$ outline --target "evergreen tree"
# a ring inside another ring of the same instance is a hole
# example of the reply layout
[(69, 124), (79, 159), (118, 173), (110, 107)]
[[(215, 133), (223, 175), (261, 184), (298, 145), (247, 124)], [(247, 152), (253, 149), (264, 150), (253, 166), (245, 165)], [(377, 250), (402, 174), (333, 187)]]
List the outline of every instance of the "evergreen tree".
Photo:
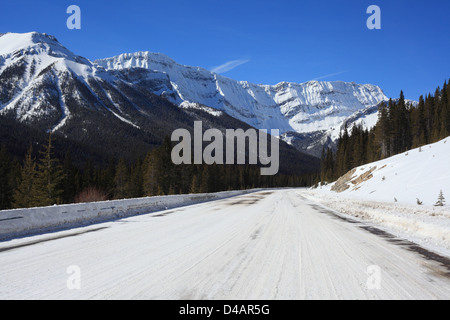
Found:
[(198, 193), (199, 188), (197, 175), (194, 175), (192, 179), (190, 190), (191, 195), (192, 194), (194, 194)]
[(350, 167), (352, 168), (348, 168), (346, 169), (350, 169), (356, 167), (357, 167), (362, 163), (363, 159), (364, 147), (364, 143), (362, 135), (362, 130), (363, 132), (362, 126), (360, 126), (354, 125), (352, 129), (352, 130), (350, 138), (351, 142), (350, 144), (352, 147), (348, 149), (351, 150), (349, 154), (350, 154)]
[(337, 147), (335, 165), (335, 173), (337, 176), (341, 176), (343, 174), (342, 172), (344, 171), (343, 166), (343, 160), (344, 156), (343, 151), (344, 153), (343, 139), (342, 132), (340, 132), (339, 137), (337, 143)]
[(143, 178), (142, 163), (139, 159), (131, 168), (129, 184), (128, 188), (129, 196), (133, 198), (138, 198), (143, 196), (144, 195), (143, 186)]
[(190, 191), (191, 191), (192, 182), (194, 171), (195, 166), (191, 165), (183, 165), (179, 167), (181, 168), (177, 168), (179, 173), (179, 182), (180, 194), (184, 194), (191, 193)]
[(0, 210), (7, 209), (11, 208), (12, 199), (13, 195), (11, 185), (12, 181), (11, 177), (12, 171), (12, 167), (11, 158), (5, 146), (2, 146), (0, 150)]
[(171, 185), (178, 187), (179, 181), (176, 181), (177, 171), (177, 167), (173, 164), (171, 156), (172, 150), (172, 143), (169, 136), (166, 136), (163, 141), (161, 147), (157, 149), (156, 154), (157, 176), (157, 180), (158, 186), (163, 193), (164, 194), (168, 194)]
[(376, 143), (379, 145), (381, 158), (385, 158), (389, 156), (391, 148), (390, 146), (391, 136), (391, 132), (390, 127), (391, 129), (389, 113), (386, 103), (381, 103), (379, 110), (379, 116), (375, 131), (376, 139)]
[(114, 197), (117, 199), (124, 199), (128, 197), (129, 193), (129, 188), (128, 190), (129, 184), (129, 177), (128, 168), (126, 162), (124, 158), (121, 158), (117, 164), (115, 178), (114, 177), (115, 186)]
[(434, 105), (435, 107), (433, 124), (432, 133), (432, 142), (436, 142), (440, 140), (441, 134), (441, 130), (442, 126), (441, 122), (442, 118), (442, 105), (440, 99), (440, 88), (438, 88), (435, 93), (434, 100)]
[(426, 135), (427, 139), (426, 143), (428, 144), (433, 142), (433, 132), (434, 116), (435, 110), (434, 97), (432, 97), (430, 93), (425, 100), (425, 107), (426, 127)]
[(440, 103), (442, 107), (441, 114), (441, 137), (446, 137), (450, 135), (450, 122), (449, 124), (450, 117), (449, 112), (450, 114), (449, 105), (449, 101), (447, 88), (448, 86), (446, 81), (442, 90), (441, 99)]
[(93, 169), (91, 160), (89, 159), (85, 164), (83, 169), (82, 180), (82, 189), (84, 190), (89, 188), (90, 187), (94, 186), (94, 169)]
[(443, 194), (442, 189), (439, 194), (438, 199), (435, 205), (436, 206), (444, 206), (445, 204), (445, 198)]
[(209, 170), (209, 166), (204, 164), (203, 169), (201, 176), (201, 181), (199, 189), (199, 193), (208, 193), (210, 189), (209, 182), (210, 177)]
[(327, 152), (326, 161), (326, 168), (327, 166), (326, 176), (327, 180), (331, 182), (334, 179), (335, 175), (335, 163), (333, 151), (331, 148), (328, 148)]
[(146, 196), (153, 196), (157, 194), (157, 169), (155, 156), (155, 152), (149, 152), (146, 157), (144, 161), (143, 168), (143, 191)]
[(35, 206), (36, 202), (34, 197), (35, 189), (35, 184), (37, 172), (36, 171), (36, 165), (35, 161), (32, 156), (33, 152), (32, 148), (30, 145), (22, 167), (20, 173), (20, 177), (19, 182), (17, 188), (14, 192), (13, 201), (13, 208), (27, 208)]
[(446, 85), (445, 96), (446, 97), (442, 100), (446, 100), (446, 104), (445, 115), (444, 114), (446, 125), (446, 134), (449, 135), (450, 135), (450, 85), (450, 81), (449, 79), (449, 84)]
[(320, 161), (321, 173), (320, 172), (321, 178), (321, 182), (325, 182), (326, 180), (326, 174), (327, 168), (325, 146), (323, 146), (322, 149)]
[(98, 183), (98, 189), (102, 191), (106, 194), (107, 198), (109, 199), (113, 198), (115, 187), (115, 182), (114, 180), (116, 172), (116, 164), (113, 158), (109, 159), (108, 166), (102, 170), (101, 169), (100, 176)]
[(420, 146), (425, 145), (427, 140), (426, 126), (425, 109), (425, 102), (423, 96), (420, 96), (419, 101), (418, 107), (412, 110), (411, 115), (411, 125), (412, 137), (413, 141), (412, 148), (416, 148)]
[(379, 160), (381, 156), (380, 153), (380, 149), (377, 145), (376, 140), (376, 136), (375, 129), (373, 129), (369, 132), (368, 136), (367, 149), (367, 162), (373, 162)]
[(343, 174), (347, 173), (352, 167), (352, 153), (353, 146), (352, 146), (348, 132), (347, 124), (346, 123), (343, 138), (343, 142), (344, 150), (343, 152), (344, 156), (343, 161), (343, 165), (344, 171), (343, 169)]
[(65, 158), (63, 165), (64, 178), (63, 181), (63, 190), (64, 190), (62, 198), (64, 203), (70, 203), (74, 201), (75, 197), (79, 191), (78, 178), (77, 180), (78, 171), (74, 165), (72, 159), (70, 152), (67, 152)]
[(40, 151), (40, 159), (37, 166), (37, 173), (35, 181), (36, 188), (35, 189), (35, 198), (37, 206), (48, 206), (61, 203), (62, 201), (63, 188), (62, 183), (64, 181), (65, 177), (62, 167), (56, 157), (54, 159), (52, 141), (52, 135), (49, 133), (48, 143), (44, 146), (44, 150)]

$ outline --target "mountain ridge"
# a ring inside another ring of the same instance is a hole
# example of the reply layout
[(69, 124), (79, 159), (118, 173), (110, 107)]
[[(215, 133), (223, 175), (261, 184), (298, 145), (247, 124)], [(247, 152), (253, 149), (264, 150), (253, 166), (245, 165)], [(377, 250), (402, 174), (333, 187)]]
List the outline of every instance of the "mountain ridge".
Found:
[(106, 115), (112, 116), (126, 124), (139, 129), (146, 125), (142, 117), (149, 117), (149, 98), (158, 96), (183, 109), (192, 108), (220, 111), (257, 129), (279, 129), (283, 140), (295, 146), (300, 150), (318, 156), (321, 145), (335, 143), (336, 134), (346, 122), (367, 109), (374, 112), (361, 117), (373, 116), (379, 103), (388, 100), (380, 87), (369, 84), (360, 85), (354, 82), (332, 81), (309, 81), (304, 83), (282, 82), (272, 86), (234, 80), (200, 67), (181, 65), (165, 54), (146, 51), (122, 54), (114, 57), (91, 61), (75, 54), (59, 43), (55, 37), (36, 32), (22, 34), (6, 33), (0, 39), (0, 114), (12, 114), (21, 122), (38, 122), (51, 131), (67, 131), (67, 122), (81, 112), (95, 110)]
[[(334, 81), (330, 82), (322, 81), (310, 81), (302, 83), (286, 82), (281, 82), (275, 85), (254, 84), (247, 81), (238, 81), (199, 67), (186, 66), (177, 63), (169, 57), (160, 53), (152, 53), (147, 50), (134, 53), (128, 53), (109, 58), (95, 60), (94, 64), (99, 65), (109, 71), (118, 71), (138, 69), (144, 69), (165, 78), (166, 84), (163, 95), (170, 96), (170, 101), (180, 106), (183, 102), (192, 103), (198, 103), (224, 112), (259, 129), (271, 129), (275, 128), (280, 130), (282, 139), (294, 145), (301, 150), (319, 156), (322, 144), (335, 144), (338, 135), (335, 131), (343, 129), (343, 124), (354, 118), (356, 113), (361, 120), (361, 110), (372, 110), (372, 114), (367, 114), (362, 118), (377, 114), (377, 107), (381, 102), (385, 102), (389, 99), (378, 86), (367, 84), (360, 85), (354, 82)], [(368, 126), (374, 126), (373, 119), (368, 119)]]
[(301, 133), (313, 132), (312, 127), (319, 125), (319, 129), (328, 129), (329, 125), (316, 122), (314, 118), (329, 116), (333, 116), (339, 111), (343, 111), (347, 117), (354, 112), (368, 106), (372, 106), (388, 100), (379, 86), (368, 84), (360, 85), (353, 82), (336, 81), (330, 82), (309, 81), (304, 83), (282, 82), (275, 85), (254, 84), (247, 81), (239, 81), (231, 79), (199, 67), (192, 67), (179, 64), (164, 54), (141, 51), (141, 52), (123, 54), (110, 58), (95, 60), (94, 63), (103, 67), (107, 70), (119, 70), (135, 68), (141, 68), (164, 73), (168, 76), (173, 86), (173, 91), (178, 95), (178, 99), (172, 102), (179, 104), (183, 101), (199, 103), (223, 111), (248, 123), (253, 126), (266, 129), (275, 128), (279, 129), (284, 133), (290, 131)]
[[(203, 121), (205, 130), (215, 128), (222, 130), (233, 128), (249, 129), (251, 126), (222, 112), (218, 113), (213, 109), (193, 103), (180, 106), (169, 102), (172, 98), (164, 86), (172, 86), (165, 75), (138, 68), (108, 71), (73, 53), (60, 44), (57, 40), (38, 33), (32, 33), (16, 35), (11, 33), (0, 37), (0, 46), (3, 50), (0, 55), (0, 116), (37, 128), (42, 132), (50, 132), (68, 139), (91, 150), (97, 149), (107, 158), (112, 157), (116, 159), (123, 157), (131, 161), (138, 159), (162, 143), (163, 139), (177, 129), (184, 128), (193, 132), (194, 121)], [(291, 161), (280, 164), (282, 172), (309, 172), (317, 169), (317, 159), (299, 152), (283, 142), (280, 147), (286, 159)], [(8, 145), (12, 133), (6, 132), (1, 140)], [(11, 51), (5, 53), (7, 45)], [(291, 165), (295, 162), (296, 168)]]

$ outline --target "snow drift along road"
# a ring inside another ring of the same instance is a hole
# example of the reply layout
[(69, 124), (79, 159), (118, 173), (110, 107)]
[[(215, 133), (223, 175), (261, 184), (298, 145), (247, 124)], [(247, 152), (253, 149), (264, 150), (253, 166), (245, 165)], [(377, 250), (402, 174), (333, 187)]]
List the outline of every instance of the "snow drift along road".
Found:
[(0, 212), (0, 240), (11, 239), (17, 237), (52, 231), (57, 231), (66, 228), (71, 228), (123, 218), (132, 216), (142, 214), (209, 201), (221, 199), (254, 192), (261, 189), (255, 189), (251, 190), (227, 191), (215, 193), (182, 195), (161, 196), (109, 201), (65, 205), (24, 209), (5, 210)]
[[(352, 223), (317, 205), (302, 198), (298, 190), (261, 191), (262, 192), (140, 216), (69, 231), (0, 243), (0, 299), (247, 299), (407, 299), (450, 298), (450, 280), (445, 258), (441, 262), (413, 251), (412, 244), (376, 234), (361, 223)], [(80, 290), (69, 290), (67, 282), (73, 274), (66, 273), (74, 265), (80, 272)], [(373, 272), (378, 267), (380, 290), (373, 286)]]
[[(433, 144), (428, 145), (385, 159), (356, 168), (334, 183), (304, 192), (303, 195), (313, 201), (318, 202), (340, 212), (357, 217), (386, 228), (397, 235), (442, 252), (450, 252), (450, 208), (447, 201), (447, 205), (442, 207), (434, 207), (441, 189), (446, 198), (450, 200), (450, 137)], [(336, 190), (342, 192), (335, 192), (331, 190)]]

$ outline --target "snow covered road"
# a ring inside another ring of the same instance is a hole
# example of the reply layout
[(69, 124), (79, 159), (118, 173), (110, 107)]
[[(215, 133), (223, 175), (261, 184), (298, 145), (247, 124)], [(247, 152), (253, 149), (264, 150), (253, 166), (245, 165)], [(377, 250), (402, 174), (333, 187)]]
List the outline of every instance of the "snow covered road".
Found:
[(391, 238), (361, 223), (340, 217), (331, 211), (303, 198), (298, 190), (261, 191), (262, 192), (145, 215), (97, 225), (0, 243), (0, 299), (269, 299), (450, 299), (450, 272), (448, 262), (414, 249), (411, 243)]

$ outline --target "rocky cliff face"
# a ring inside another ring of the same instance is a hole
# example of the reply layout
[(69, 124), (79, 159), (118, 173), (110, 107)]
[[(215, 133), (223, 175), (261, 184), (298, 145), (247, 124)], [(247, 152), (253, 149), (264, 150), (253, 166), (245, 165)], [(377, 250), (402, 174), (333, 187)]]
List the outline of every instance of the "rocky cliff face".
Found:
[[(360, 120), (377, 113), (376, 107), (379, 103), (388, 99), (380, 88), (371, 84), (362, 85), (354, 83), (338, 82), (324, 82), (312, 81), (300, 84), (284, 82), (274, 86), (253, 84), (245, 81), (236, 81), (222, 76), (202, 68), (180, 65), (164, 54), (145, 52), (139, 52), (131, 54), (125, 54), (110, 58), (94, 61), (95, 64), (109, 70), (133, 72), (130, 70), (143, 69), (151, 71), (151, 77), (165, 85), (159, 87), (156, 83), (152, 85), (153, 79), (148, 79), (149, 85), (158, 89), (154, 92), (170, 97), (171, 101), (179, 105), (183, 102), (195, 102), (224, 112), (252, 126), (262, 129), (279, 129), (282, 134), (282, 138), (304, 150), (315, 149), (313, 146), (335, 141), (342, 125), (351, 120)], [(372, 126), (373, 119), (367, 119), (367, 125)]]

